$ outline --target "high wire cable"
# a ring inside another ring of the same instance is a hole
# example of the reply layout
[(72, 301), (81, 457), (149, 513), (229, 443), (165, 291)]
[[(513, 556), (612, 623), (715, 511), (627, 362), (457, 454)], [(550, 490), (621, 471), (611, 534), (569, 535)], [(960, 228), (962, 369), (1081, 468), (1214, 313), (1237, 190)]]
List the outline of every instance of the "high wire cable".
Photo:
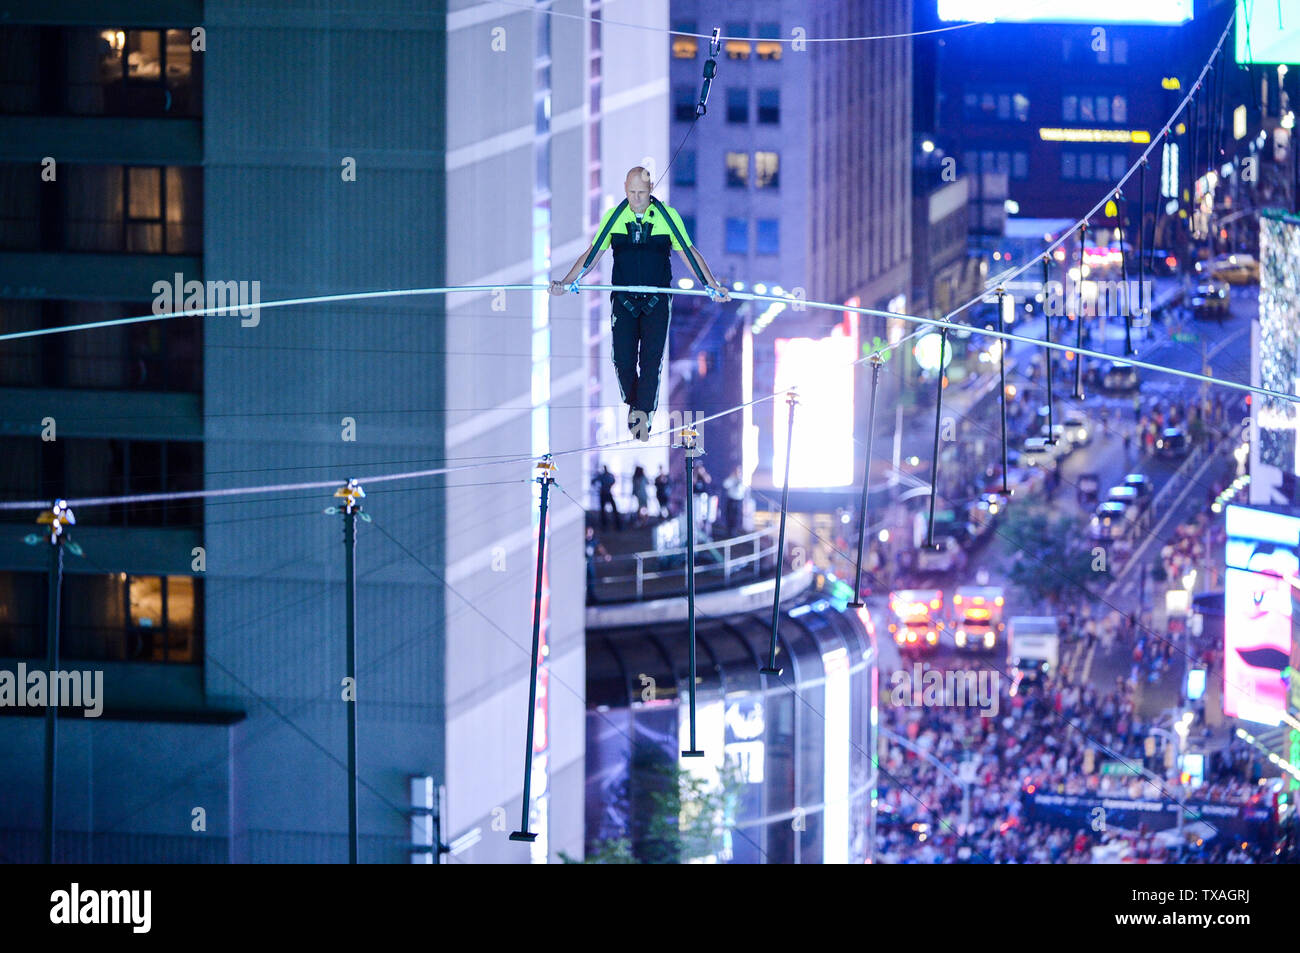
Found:
[[(865, 35), (846, 37), (809, 37), (799, 38), (732, 36), (720, 36), (723, 41), (794, 43), (792, 42), (817, 43), (855, 42), (908, 38), (949, 32), (999, 23), (996, 19), (991, 18), (918, 31), (893, 34)], [(660, 34), (689, 37), (707, 40), (711, 38), (711, 34), (702, 34), (622, 21), (617, 21), (587, 15), (563, 12), (548, 8), (539, 8), (532, 3), (516, 2), (512, 0), (489, 0), (489, 2), (518, 9), (536, 14), (633, 29)], [(1040, 0), (1029, 10), (1035, 10), (1045, 5), (1049, 0)]]
[[(1103, 360), (1110, 360), (1115, 356), (1090, 349), (1043, 341), (1035, 338), (936, 319), (841, 304), (733, 291), (732, 298), (788, 304), (798, 303), (806, 307), (839, 312), (848, 311), (872, 317), (906, 320), (927, 327), (948, 328)], [(73, 499), (66, 500), (71, 507), (218, 497), (335, 488), (346, 480), (338, 479), (297, 483)], [(359, 300), (364, 298), (493, 290), (517, 290), (538, 291), (550, 288), (545, 283), (501, 286), (478, 285), (423, 289), (405, 289), (323, 296), (319, 299), (286, 299), (266, 303), (261, 307), (279, 307), (309, 303), (316, 300)], [(362, 485), (430, 477), (482, 467), (531, 463), (546, 454), (536, 454), (397, 473), (355, 477)], [(1158, 373), (1168, 374), (1299, 403), (1300, 397), (1262, 387), (1163, 366), (1132, 358), (1126, 363)], [(237, 305), (95, 322), (93, 326), (225, 313), (229, 313)], [(582, 288), (591, 291), (619, 290), (692, 296), (708, 296), (708, 292), (692, 289), (661, 288), (648, 286), (588, 285)], [(592, 451), (641, 446), (633, 437), (619, 441), (552, 452), (554, 458)], [(698, 423), (718, 419), (747, 407), (770, 400), (799, 387), (798, 383), (703, 418)], [(47, 507), (50, 500), (0, 502), (0, 511)], [(0, 341), (15, 336), (30, 336), (79, 329), (84, 325), (2, 335)], [(870, 355), (851, 362), (851, 367), (870, 359)]]

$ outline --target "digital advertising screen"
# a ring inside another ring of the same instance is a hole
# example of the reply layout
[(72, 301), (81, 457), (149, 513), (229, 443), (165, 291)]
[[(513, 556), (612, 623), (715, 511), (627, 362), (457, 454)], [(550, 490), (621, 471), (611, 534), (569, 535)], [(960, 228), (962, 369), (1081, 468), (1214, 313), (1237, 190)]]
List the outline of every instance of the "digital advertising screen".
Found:
[(986, 21), (1062, 23), (1077, 22), (1093, 24), (1118, 23), (1173, 25), (1184, 23), (1193, 18), (1193, 0), (1092, 0), (1084, 4), (1076, 0), (938, 0), (938, 18), (947, 21)]
[[(797, 488), (837, 487), (851, 485), (854, 475), (855, 366), (858, 339), (856, 314), (849, 312), (827, 337), (817, 339), (802, 337), (775, 340), (775, 390), (797, 385), (798, 404), (795, 411), (794, 450), (790, 463), (789, 486)], [(772, 477), (775, 486), (781, 486), (786, 459), (789, 406), (783, 398), (773, 401), (773, 444)]]
[[(1259, 321), (1252, 326), (1252, 378), (1255, 385), (1290, 395), (1300, 392), (1300, 218), (1274, 210), (1264, 210), (1260, 216), (1260, 266)], [(1295, 503), (1296, 475), (1300, 470), (1297, 441), (1297, 410), (1294, 402), (1257, 394), (1252, 400), (1251, 481), (1250, 502), (1256, 504)]]
[(1290, 662), (1292, 646), (1292, 588), (1300, 583), (1300, 517), (1274, 511), (1231, 505), (1226, 508), (1226, 547), (1223, 714), (1266, 725), (1279, 725), (1287, 704), (1287, 686), (1282, 674)]
[(1238, 64), (1294, 64), (1300, 62), (1300, 11), (1292, 1), (1284, 0), (1237, 0), (1235, 57)]

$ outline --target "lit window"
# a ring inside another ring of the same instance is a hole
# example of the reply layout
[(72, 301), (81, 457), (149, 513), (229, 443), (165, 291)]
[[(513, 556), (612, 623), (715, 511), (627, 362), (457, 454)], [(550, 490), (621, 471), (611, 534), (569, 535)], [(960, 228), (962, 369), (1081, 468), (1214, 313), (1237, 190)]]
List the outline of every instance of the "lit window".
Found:
[(779, 153), (759, 151), (755, 153), (755, 184), (758, 189), (774, 189), (779, 188)]
[(678, 22), (674, 28), (675, 34), (672, 40), (672, 57), (678, 59), (693, 59), (697, 56), (699, 45), (698, 37), (681, 34), (694, 34), (698, 32), (696, 22)]
[(783, 44), (778, 41), (780, 36), (780, 27), (779, 23), (770, 22), (758, 24), (757, 35), (760, 39), (757, 45), (757, 55), (760, 60), (769, 61), (781, 60)]
[[(728, 58), (734, 60), (749, 60), (752, 50), (752, 44), (746, 40), (728, 40), (724, 42), (723, 48)], [(731, 22), (726, 24), (725, 35), (733, 37), (743, 37), (749, 35), (749, 25), (745, 22)]]
[(726, 170), (727, 186), (734, 188), (744, 188), (748, 186), (749, 178), (749, 157), (747, 152), (727, 152), (726, 157)]

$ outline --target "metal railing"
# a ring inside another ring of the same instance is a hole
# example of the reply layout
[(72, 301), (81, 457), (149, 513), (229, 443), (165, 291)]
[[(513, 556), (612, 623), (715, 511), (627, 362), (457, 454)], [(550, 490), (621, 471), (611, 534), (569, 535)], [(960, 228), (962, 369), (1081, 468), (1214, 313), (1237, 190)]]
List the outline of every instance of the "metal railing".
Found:
[[(744, 575), (756, 580), (761, 577), (765, 564), (769, 567), (780, 561), (777, 551), (775, 528), (766, 528), (742, 536), (699, 544), (695, 548), (695, 575), (697, 580), (710, 574), (719, 574), (723, 587), (730, 586), (733, 576)], [(595, 580), (597, 586), (609, 587), (630, 585), (630, 596), (639, 601), (645, 597), (647, 584), (673, 578), (681, 583), (681, 590), (685, 590), (684, 570), (686, 547), (646, 551), (612, 557), (608, 562), (597, 562), (595, 567), (617, 567), (617, 574), (597, 573)], [(676, 590), (668, 590), (654, 595), (671, 595)]]

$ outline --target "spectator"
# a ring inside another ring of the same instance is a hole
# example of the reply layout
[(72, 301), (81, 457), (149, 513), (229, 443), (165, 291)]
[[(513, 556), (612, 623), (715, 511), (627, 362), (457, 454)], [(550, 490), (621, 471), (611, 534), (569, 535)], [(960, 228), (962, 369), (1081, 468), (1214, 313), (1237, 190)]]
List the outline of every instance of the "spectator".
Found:
[(597, 602), (595, 592), (596, 574), (594, 566), (597, 557), (608, 563), (612, 558), (602, 545), (595, 538), (595, 532), (593, 527), (587, 525), (585, 542), (586, 564), (586, 599), (589, 605)]
[(661, 464), (658, 473), (654, 481), (659, 517), (664, 518), (671, 518), (670, 498), (671, 480)]
[(726, 496), (726, 512), (725, 517), (728, 535), (733, 536), (739, 535), (743, 521), (744, 504), (747, 493), (747, 488), (743, 480), (741, 467), (737, 466), (731, 475), (725, 480), (723, 485)]
[(637, 505), (637, 516), (636, 525), (641, 526), (646, 525), (648, 517), (648, 479), (643, 467), (639, 464), (635, 467), (632, 477), (633, 494)]
[(615, 477), (610, 472), (607, 465), (602, 465), (601, 471), (591, 482), (592, 486), (598, 487), (600, 507), (600, 523), (602, 531), (607, 529), (607, 512), (612, 510), (615, 526), (618, 531), (622, 531), (622, 523), (621, 516), (614, 500), (613, 491), (616, 481)]

